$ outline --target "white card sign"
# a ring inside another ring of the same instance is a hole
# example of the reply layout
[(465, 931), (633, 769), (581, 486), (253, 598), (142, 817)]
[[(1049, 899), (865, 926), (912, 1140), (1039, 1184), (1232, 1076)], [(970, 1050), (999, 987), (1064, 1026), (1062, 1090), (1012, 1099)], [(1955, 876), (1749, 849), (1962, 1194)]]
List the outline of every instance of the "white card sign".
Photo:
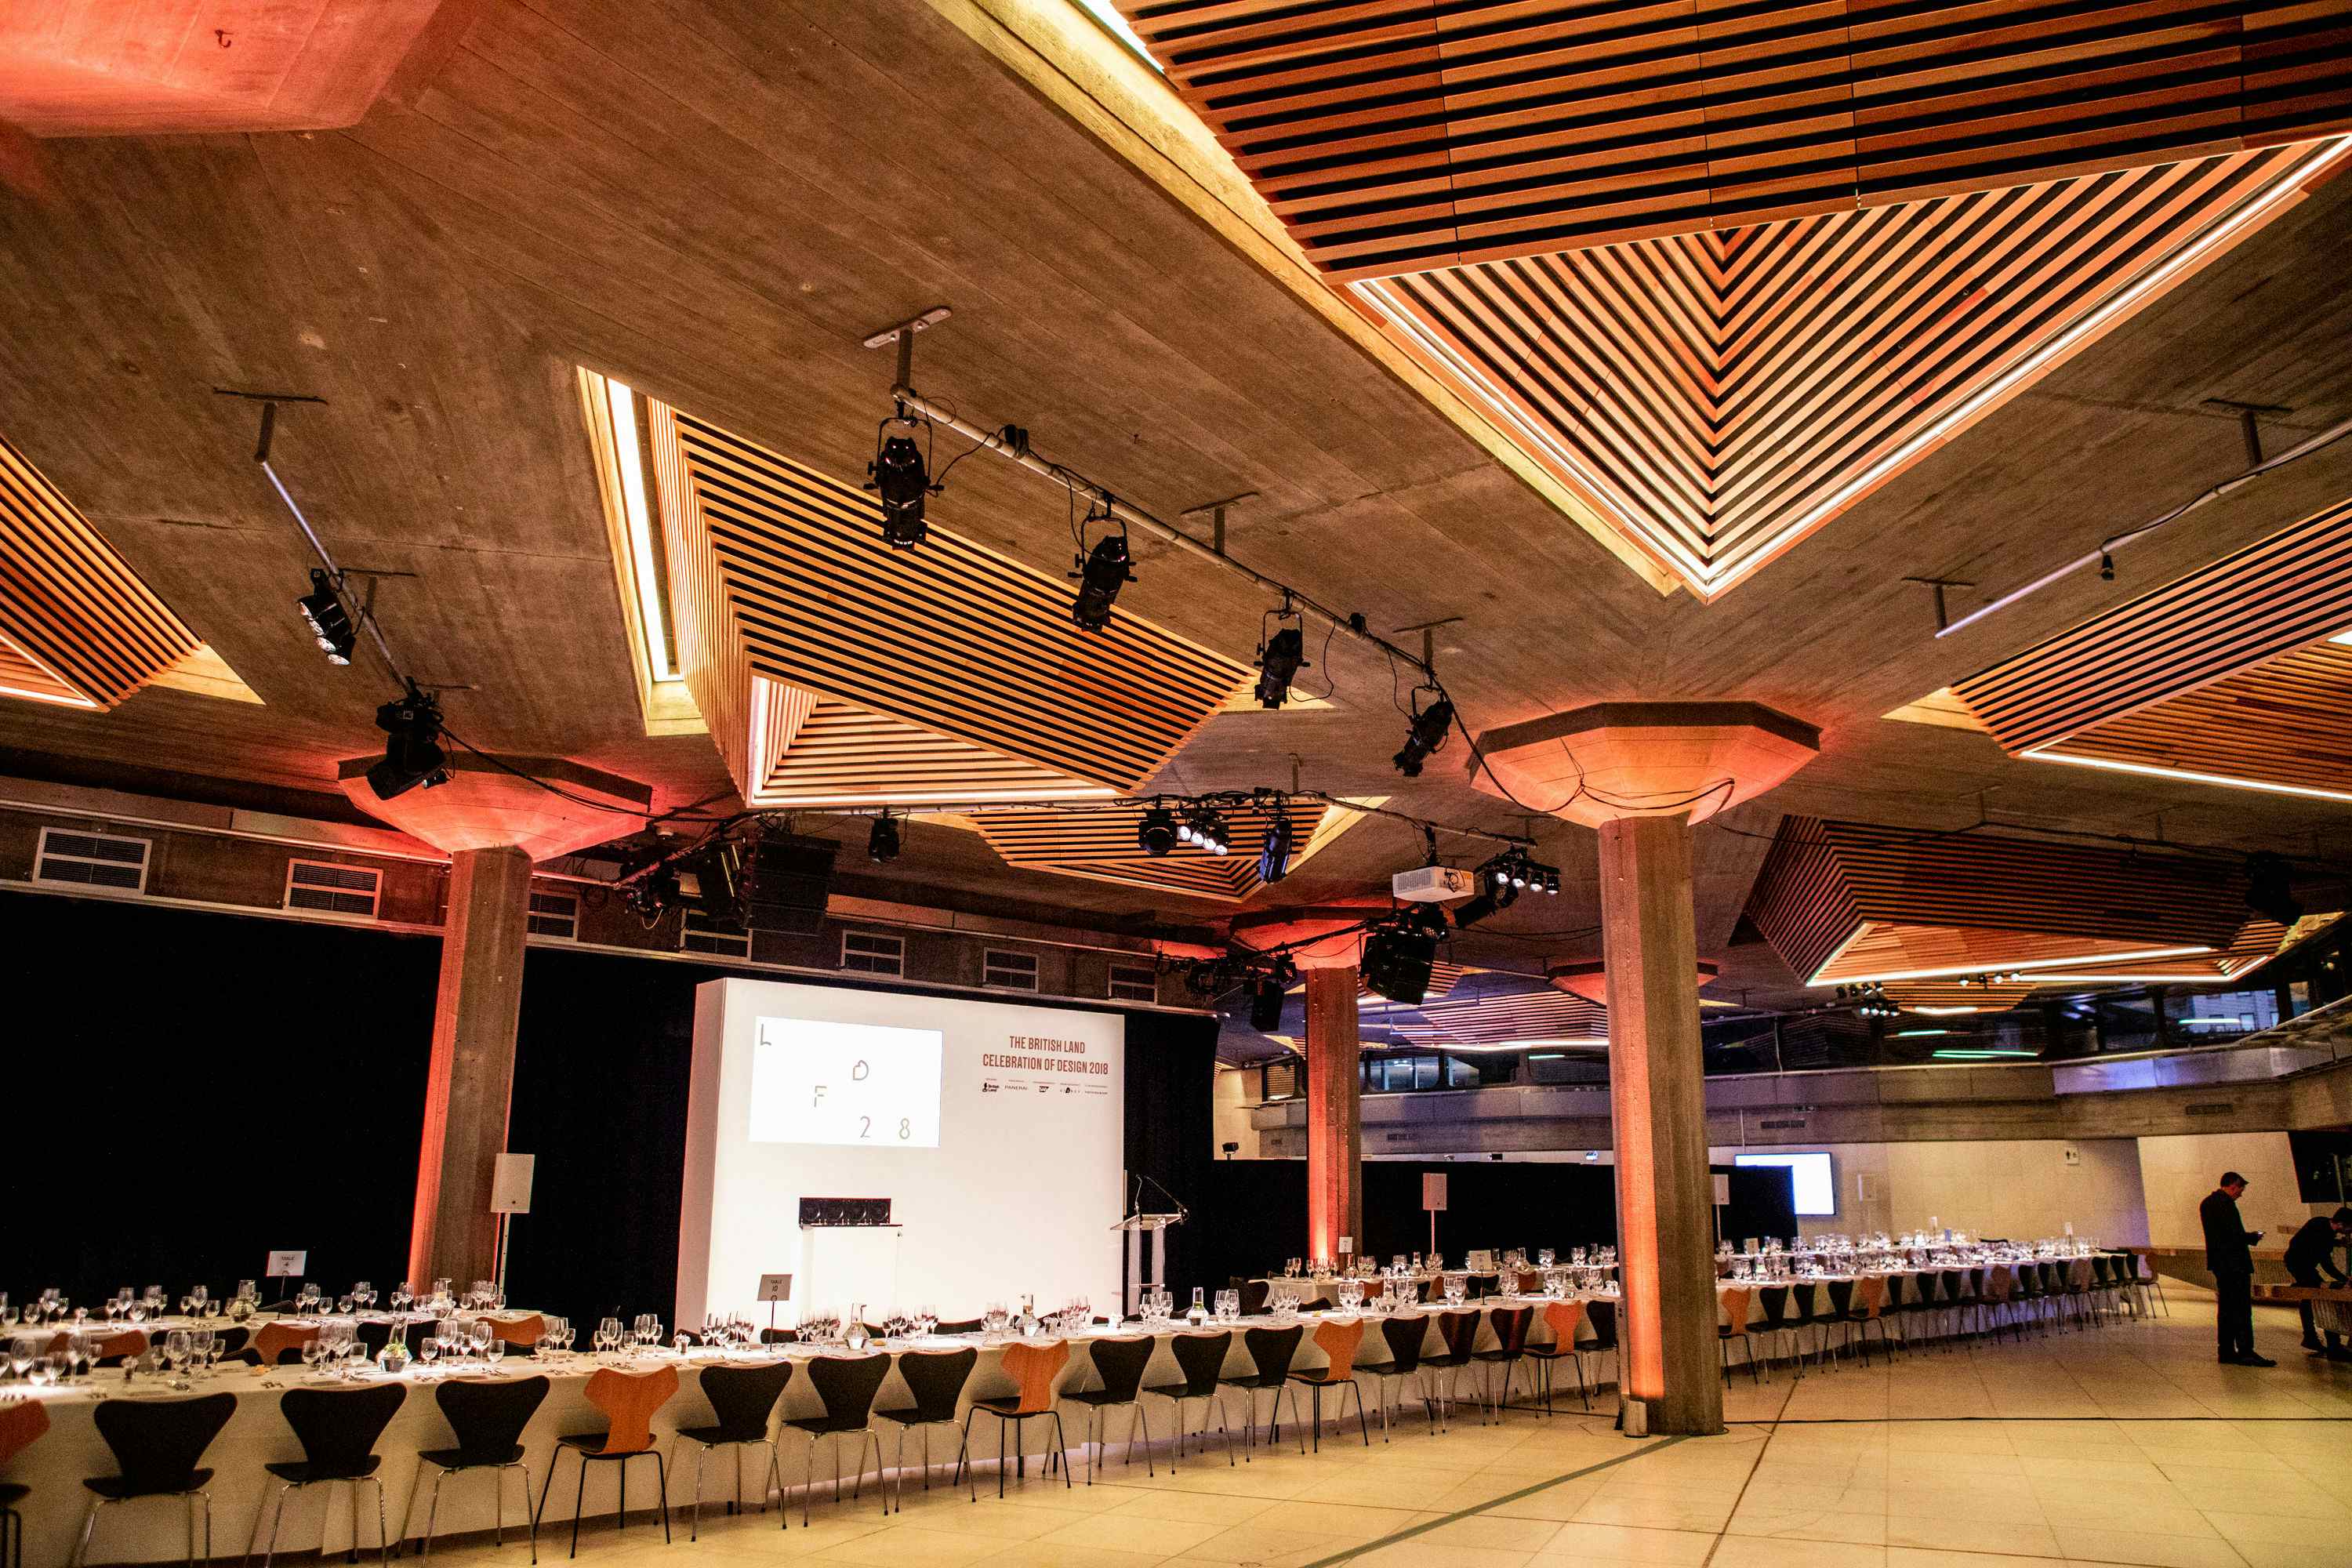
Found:
[(489, 1209), (492, 1214), (526, 1214), (530, 1212), (535, 1154), (502, 1152), (496, 1156)]
[(789, 1273), (761, 1274), (757, 1300), (762, 1302), (786, 1302), (790, 1300), (793, 1275)]
[(1447, 1174), (1444, 1173), (1424, 1173), (1423, 1184), (1423, 1208), (1429, 1212), (1444, 1212), (1447, 1206)]
[(307, 1250), (278, 1250), (268, 1252), (265, 1277), (295, 1277), (304, 1273), (307, 1266)]

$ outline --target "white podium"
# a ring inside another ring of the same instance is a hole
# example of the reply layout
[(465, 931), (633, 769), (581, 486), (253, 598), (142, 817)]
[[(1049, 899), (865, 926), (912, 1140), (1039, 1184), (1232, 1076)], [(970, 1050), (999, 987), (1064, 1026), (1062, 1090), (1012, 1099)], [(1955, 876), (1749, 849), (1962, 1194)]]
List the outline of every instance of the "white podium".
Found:
[(899, 1255), (904, 1226), (896, 1224), (877, 1226), (802, 1226), (801, 1277), (796, 1282), (795, 1324), (814, 1308), (838, 1308), (845, 1311), (853, 1305), (866, 1305), (871, 1318), (898, 1306)]
[[(1125, 1218), (1110, 1228), (1122, 1233), (1127, 1255), (1127, 1274), (1123, 1315), (1138, 1311), (1142, 1287), (1164, 1285), (1165, 1230), (1171, 1225), (1183, 1223), (1184, 1214), (1138, 1214)], [(1150, 1258), (1147, 1276), (1142, 1238), (1147, 1233), (1150, 1238)]]

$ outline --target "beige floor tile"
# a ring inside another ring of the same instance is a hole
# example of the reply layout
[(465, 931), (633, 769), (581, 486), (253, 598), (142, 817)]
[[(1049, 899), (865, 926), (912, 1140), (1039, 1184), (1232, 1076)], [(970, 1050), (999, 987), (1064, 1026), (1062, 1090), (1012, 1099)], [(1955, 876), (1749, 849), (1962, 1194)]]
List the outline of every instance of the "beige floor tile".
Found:
[(1571, 1521), (1561, 1525), (1549, 1542), (1535, 1555), (1537, 1563), (1558, 1562), (1594, 1562), (1658, 1565), (1662, 1568), (1693, 1568), (1706, 1562), (1718, 1539), (1712, 1533), (1633, 1528)]
[(1074, 1520), (1036, 1539), (1039, 1544), (1081, 1546), (1141, 1552), (1159, 1552), (1163, 1557), (1190, 1550), (1232, 1526), (1211, 1521), (1181, 1521), (1139, 1517), (1117, 1510)]
[(2099, 1529), (2063, 1525), (2053, 1527), (2062, 1552), (2069, 1560), (2154, 1565), (2158, 1568), (2243, 1568), (2243, 1558), (2225, 1541), (2213, 1537)]
[(870, 1565), (874, 1568), (923, 1568), (935, 1564), (941, 1568), (958, 1568), (1003, 1550), (1005, 1543), (1001, 1539), (908, 1527), (889, 1529), (827, 1548), (815, 1554), (818, 1562)]
[(1882, 1545), (1789, 1541), (1750, 1537), (1724, 1537), (1706, 1568), (1885, 1568), (1887, 1550)]
[(2061, 1554), (2052, 1529), (2044, 1523), (1992, 1520), (1967, 1513), (1940, 1515), (1894, 1515), (1888, 1520), (1888, 1545), (1953, 1551), (2056, 1557)]
[(990, 1568), (1150, 1568), (1167, 1560), (1155, 1552), (1140, 1553), (1092, 1547), (1030, 1542), (979, 1561)]
[(1466, 1546), (1531, 1553), (1544, 1550), (1563, 1528), (1559, 1522), (1484, 1514), (1457, 1519), (1444, 1514), (1416, 1515), (1409, 1528), (1431, 1527), (1414, 1539), (1442, 1547)]

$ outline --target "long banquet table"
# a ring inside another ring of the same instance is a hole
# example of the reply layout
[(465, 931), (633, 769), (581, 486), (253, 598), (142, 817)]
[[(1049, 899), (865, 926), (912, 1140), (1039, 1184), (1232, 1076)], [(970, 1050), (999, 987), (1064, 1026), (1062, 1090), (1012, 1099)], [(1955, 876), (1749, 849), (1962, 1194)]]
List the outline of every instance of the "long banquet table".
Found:
[[(5, 1479), (32, 1487), (23, 1505), (26, 1562), (64, 1563), (89, 1499), (81, 1479), (117, 1473), (91, 1416), (100, 1399), (184, 1398), (226, 1389), (238, 1394), (238, 1409), (203, 1460), (215, 1474), (211, 1488), (215, 1555), (240, 1552), (277, 1484), (262, 1465), (303, 1456), (278, 1405), (286, 1388), (314, 1384), (302, 1368), (225, 1366), (184, 1394), (154, 1377), (126, 1384), (118, 1371), (101, 1370), (94, 1383), (38, 1389), (0, 1386), (0, 1396), (22, 1393), (47, 1404), (53, 1428), (18, 1457)], [(447, 1446), (453, 1438), (426, 1384), (458, 1374), (415, 1366), (394, 1380), (373, 1371), (350, 1386), (393, 1381), (415, 1386), (378, 1443), (389, 1525), (396, 1541), (422, 1534), (432, 1473), (417, 1487), (418, 1450)], [(507, 1359), (490, 1375), (504, 1379), (546, 1374), (551, 1388), (521, 1436), (536, 1503), (561, 1435), (603, 1430), (604, 1418), (583, 1395), (588, 1377), (618, 1359), (583, 1352)], [(1068, 1335), (1074, 1352), (1056, 1386), (1061, 1393), (1090, 1385), (1089, 1341), (1149, 1332), (1158, 1343), (1143, 1380), (1146, 1386), (1183, 1381), (1170, 1347), (1183, 1333), (1231, 1333), (1224, 1370), (1234, 1375), (1253, 1370), (1243, 1331), (1289, 1325), (1261, 1316), (1202, 1326), (1097, 1328)], [(783, 1357), (798, 1363), (833, 1352), (784, 1344), (758, 1352), (646, 1352), (625, 1364), (639, 1371), (665, 1362), (680, 1369), (680, 1391), (653, 1419), (656, 1446), (669, 1454), (678, 1427), (710, 1424), (715, 1416), (698, 1384), (703, 1368)], [(106, 1510), (92, 1561), (122, 1563), (178, 1560), (184, 1552), (184, 1511), (175, 1501), (151, 1500)], [(299, 1495), (289, 1510), (279, 1549), (341, 1551), (353, 1542), (349, 1501), (336, 1495), (330, 1505)], [(437, 1533), (489, 1531), (493, 1524), (491, 1472), (469, 1472), (443, 1482)], [(886, 1353), (976, 1346), (981, 1355), (961, 1403), (1016, 1392), (1001, 1367), (1004, 1342), (986, 1342), (977, 1334), (892, 1341)], [(1449, 1311), (1486, 1313), (1499, 1307), (1533, 1307), (1528, 1343), (1542, 1347), (1553, 1342), (1541, 1297), (1501, 1295), (1455, 1306), (1434, 1300), (1396, 1313), (1425, 1322), (1424, 1354), (1443, 1345), (1436, 1321)], [(1816, 1275), (1779, 1281), (1717, 1280), (1719, 1308), (1747, 1289), (1750, 1325), (1764, 1321), (1759, 1287), (1852, 1283), (1859, 1275)], [(612, 1514), (618, 1501), (616, 1467), (594, 1466), (587, 1475), (583, 1519)], [(706, 1506), (735, 1498), (735, 1451), (723, 1449), (701, 1468)], [(1303, 1332), (1292, 1364), (1304, 1371), (1328, 1363), (1314, 1335), (1318, 1325), (1349, 1316), (1332, 1311), (1293, 1318)], [(672, 1507), (691, 1505), (698, 1470), (691, 1444), (668, 1465)], [(787, 1491), (804, 1480), (809, 1446), (795, 1433), (784, 1432), (777, 1454)], [(783, 1418), (822, 1415), (822, 1403), (807, 1377), (795, 1374), (780, 1402)], [(1360, 1314), (1366, 1325), (1355, 1358), (1360, 1367), (1388, 1360), (1381, 1314)], [(575, 1486), (570, 1467), (547, 1500), (544, 1524), (571, 1521)], [(878, 1410), (913, 1402), (895, 1366), (875, 1401)], [(747, 1502), (760, 1499), (765, 1456), (743, 1460)], [(519, 1482), (504, 1481), (509, 1530), (528, 1518)], [(1169, 1405), (1154, 1398), (1148, 1408), (1155, 1444), (1167, 1443)], [(932, 1458), (943, 1467), (952, 1461), (954, 1438), (933, 1432)], [(358, 1542), (374, 1546), (374, 1523), (362, 1507)], [(828, 1450), (819, 1445), (815, 1475), (821, 1485), (831, 1477)], [(1569, 1297), (1585, 1305), (1618, 1300), (1612, 1291)], [(1114, 1446), (1127, 1436), (1124, 1423), (1114, 1415), (1108, 1432)], [(404, 1512), (414, 1486), (416, 1506), (404, 1531)], [(1481, 1324), (1479, 1345), (1495, 1343), (1491, 1324)], [(1589, 1315), (1579, 1333), (1580, 1346), (1592, 1343)], [(640, 1510), (653, 1494), (639, 1478)], [(1190, 1419), (1206, 1423), (1209, 1413), (1192, 1405)], [(1066, 1420), (1074, 1445), (1080, 1423)], [(844, 1443), (845, 1468), (856, 1463)]]
[[(225, 1366), (182, 1393), (152, 1377), (125, 1384), (119, 1370), (100, 1370), (94, 1383), (44, 1388), (0, 1385), (0, 1396), (21, 1394), (47, 1405), (52, 1429), (17, 1457), (5, 1479), (32, 1488), (24, 1503), (26, 1563), (65, 1563), (90, 1499), (80, 1481), (118, 1472), (92, 1419), (100, 1399), (188, 1398), (225, 1390), (237, 1394), (238, 1408), (202, 1461), (215, 1473), (210, 1487), (215, 1556), (239, 1554), (279, 1484), (262, 1468), (265, 1462), (300, 1459), (302, 1450), (278, 1407), (285, 1389), (318, 1385), (304, 1368)], [(377, 1445), (389, 1526), (397, 1542), (412, 1487), (417, 1494), (407, 1538), (422, 1535), (434, 1476), (429, 1466), (419, 1487), (417, 1451), (448, 1446), (453, 1438), (427, 1384), (447, 1379), (449, 1372), (413, 1367), (394, 1379), (372, 1372), (347, 1387), (394, 1381), (413, 1386)], [(521, 1436), (536, 1505), (561, 1435), (603, 1430), (606, 1421), (583, 1394), (590, 1374), (618, 1359), (581, 1352), (504, 1360), (491, 1375), (503, 1379), (546, 1374), (551, 1388)], [(185, 1552), (185, 1509), (173, 1499), (106, 1508), (92, 1549), (97, 1564), (179, 1561)], [(653, 1419), (656, 1447), (669, 1454), (678, 1427), (711, 1424), (715, 1415), (698, 1384), (704, 1367), (748, 1363), (781, 1355), (798, 1363), (824, 1352), (787, 1344), (759, 1352), (643, 1352), (626, 1366), (636, 1371), (665, 1363), (679, 1368), (680, 1391)], [(293, 1495), (280, 1536), (279, 1551), (342, 1550), (352, 1543), (351, 1506), (340, 1485)], [(442, 1482), (437, 1535), (490, 1531), (494, 1471), (472, 1471)], [(1277, 1324), (1261, 1316), (1191, 1330), (1181, 1324), (1149, 1331), (1159, 1343), (1144, 1377), (1146, 1385), (1183, 1381), (1170, 1346), (1182, 1332), (1232, 1332), (1225, 1371), (1236, 1375), (1252, 1370), (1242, 1331)], [(1018, 1392), (1001, 1366), (1003, 1343), (959, 1335), (892, 1342), (889, 1352), (978, 1347), (981, 1353), (961, 1403)], [(1133, 1324), (1068, 1334), (1074, 1352), (1056, 1386), (1064, 1392), (1092, 1384), (1087, 1342), (1147, 1331)], [(582, 1518), (610, 1516), (618, 1503), (616, 1465), (590, 1467)], [(735, 1498), (735, 1450), (719, 1450), (703, 1468), (706, 1508)], [(667, 1464), (673, 1508), (692, 1505), (696, 1446), (688, 1443)], [(780, 1403), (784, 1418), (822, 1415), (824, 1406), (809, 1379), (796, 1373)], [(786, 1489), (803, 1483), (809, 1446), (799, 1434), (785, 1431), (777, 1452)], [(576, 1481), (570, 1461), (548, 1500), (542, 1527), (571, 1521)], [(1303, 1370), (1328, 1364), (1313, 1336), (1324, 1315), (1306, 1314), (1294, 1365)], [(1376, 1364), (1388, 1357), (1377, 1318), (1368, 1317), (1357, 1364)], [(879, 1410), (913, 1402), (895, 1366), (875, 1402)], [(509, 1533), (528, 1518), (519, 1480), (502, 1483)], [(943, 1485), (957, 1439), (934, 1430), (931, 1453)], [(765, 1455), (743, 1460), (747, 1503), (759, 1500)], [(364, 1550), (375, 1547), (373, 1499), (363, 1495), (358, 1540)], [(1155, 1445), (1171, 1436), (1166, 1401), (1148, 1402)], [(651, 1505), (651, 1477), (636, 1477), (633, 1514)], [(830, 1487), (828, 1447), (819, 1444), (815, 1473), (820, 1487)], [(1441, 1303), (1419, 1309), (1434, 1349)], [(1115, 1458), (1127, 1427), (1116, 1413), (1108, 1428)], [(845, 1475), (856, 1465), (855, 1439), (842, 1443)], [(1189, 1432), (1209, 1416), (1197, 1405), (1188, 1408)], [(1538, 1309), (1530, 1343), (1549, 1340)], [(1076, 1445), (1081, 1423), (1066, 1415), (1067, 1436)], [(1493, 1298), (1460, 1310), (1511, 1304)], [(908, 1465), (915, 1466), (916, 1438), (909, 1436)]]

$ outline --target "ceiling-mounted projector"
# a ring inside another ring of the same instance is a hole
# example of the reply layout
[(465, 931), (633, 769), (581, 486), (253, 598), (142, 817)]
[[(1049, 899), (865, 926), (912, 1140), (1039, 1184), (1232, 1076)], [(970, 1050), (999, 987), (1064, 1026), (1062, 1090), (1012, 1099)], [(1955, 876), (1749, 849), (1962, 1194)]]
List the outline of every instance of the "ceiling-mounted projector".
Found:
[(1468, 870), (1442, 866), (1427, 866), (1396, 873), (1392, 877), (1392, 893), (1398, 900), (1417, 902), (1439, 902), (1469, 897), (1477, 890), (1475, 875)]

